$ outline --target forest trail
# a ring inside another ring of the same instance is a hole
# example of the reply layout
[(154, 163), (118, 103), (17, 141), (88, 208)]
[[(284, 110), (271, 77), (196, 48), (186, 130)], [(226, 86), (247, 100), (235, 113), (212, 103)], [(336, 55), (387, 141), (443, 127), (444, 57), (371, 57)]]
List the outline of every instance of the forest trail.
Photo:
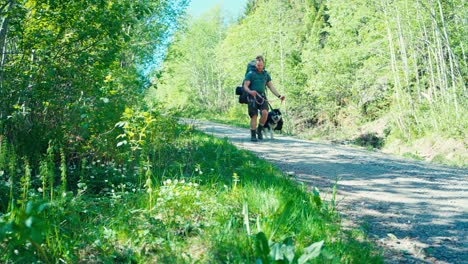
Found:
[(192, 124), (196, 129), (220, 138), (226, 138), (239, 148), (248, 150), (278, 166), (287, 174), (310, 187), (318, 187), (324, 199), (330, 200), (333, 187), (337, 180), (337, 209), (343, 217), (344, 224), (362, 229), (384, 249), (386, 263), (468, 263), (468, 240), (467, 236), (468, 220), (468, 170), (445, 167), (422, 162), (406, 160), (378, 152), (372, 152), (353, 147), (308, 141), (286, 136), (275, 135), (275, 140), (266, 139), (261, 142), (250, 142), (249, 130), (205, 121), (183, 120), (187, 124)]

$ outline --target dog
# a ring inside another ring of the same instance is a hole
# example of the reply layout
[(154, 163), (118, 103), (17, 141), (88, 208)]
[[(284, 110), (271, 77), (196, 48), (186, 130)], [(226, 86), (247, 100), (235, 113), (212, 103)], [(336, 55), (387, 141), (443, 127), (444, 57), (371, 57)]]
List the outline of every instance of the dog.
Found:
[(273, 109), (268, 113), (268, 117), (266, 122), (264, 126), (264, 130), (268, 132), (270, 135), (270, 139), (274, 139), (273, 133), (274, 135), (274, 130), (280, 131), (282, 130), (283, 122), (281, 111), (278, 109)]

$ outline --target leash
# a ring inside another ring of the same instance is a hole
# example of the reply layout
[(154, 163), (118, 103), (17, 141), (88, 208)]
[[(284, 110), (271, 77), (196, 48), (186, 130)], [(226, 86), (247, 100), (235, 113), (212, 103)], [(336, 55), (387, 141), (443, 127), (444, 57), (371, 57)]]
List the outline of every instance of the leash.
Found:
[[(268, 99), (266, 99), (260, 95), (258, 93), (255, 97), (255, 101), (258, 105), (262, 105), (265, 101), (267, 102), (269, 107), (271, 108), (269, 109), (274, 109), (271, 104), (270, 104)], [(257, 99), (258, 96), (261, 100), (261, 101), (260, 103)]]
[[(259, 105), (263, 105), (263, 104), (266, 100), (268, 103), (268, 100), (267, 100), (263, 97), (261, 95), (257, 94), (254, 98), (255, 98), (255, 102)], [(259, 102), (257, 98), (259, 97), (261, 100), (261, 102)]]
[(269, 104), (270, 109), (274, 109), (271, 105), (267, 99), (268, 106)]

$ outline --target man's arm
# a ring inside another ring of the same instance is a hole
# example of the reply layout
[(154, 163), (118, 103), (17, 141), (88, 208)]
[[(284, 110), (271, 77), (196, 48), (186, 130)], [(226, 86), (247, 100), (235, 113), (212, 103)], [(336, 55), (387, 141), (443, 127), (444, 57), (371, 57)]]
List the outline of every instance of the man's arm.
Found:
[(249, 80), (245, 80), (244, 83), (244, 89), (246, 92), (254, 97), (258, 94), (257, 93), (255, 90), (250, 90), (249, 88), (251, 81)]
[(267, 86), (272, 92), (276, 97), (280, 98), (281, 102), (282, 101), (286, 98), (285, 97), (284, 95), (280, 95), (277, 91), (275, 87), (274, 87), (272, 82), (270, 80), (268, 83), (267, 81)]

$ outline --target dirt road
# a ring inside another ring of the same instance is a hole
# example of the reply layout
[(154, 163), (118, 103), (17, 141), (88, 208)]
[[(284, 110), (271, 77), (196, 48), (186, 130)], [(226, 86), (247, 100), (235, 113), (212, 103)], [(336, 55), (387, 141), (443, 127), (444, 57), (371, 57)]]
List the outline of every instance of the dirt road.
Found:
[(386, 261), (392, 263), (468, 263), (468, 240), (467, 236), (468, 220), (468, 170), (451, 168), (407, 160), (377, 152), (372, 152), (353, 147), (308, 141), (277, 135), (273, 141), (269, 139), (254, 143), (250, 142), (249, 130), (202, 121), (185, 121), (193, 124), (195, 128), (217, 137), (226, 137), (239, 148), (248, 150), (278, 166), (287, 174), (309, 186), (319, 187), (324, 198), (329, 199), (332, 188), (336, 181), (338, 189), (338, 209), (342, 215), (346, 225), (361, 228), (384, 249)]

